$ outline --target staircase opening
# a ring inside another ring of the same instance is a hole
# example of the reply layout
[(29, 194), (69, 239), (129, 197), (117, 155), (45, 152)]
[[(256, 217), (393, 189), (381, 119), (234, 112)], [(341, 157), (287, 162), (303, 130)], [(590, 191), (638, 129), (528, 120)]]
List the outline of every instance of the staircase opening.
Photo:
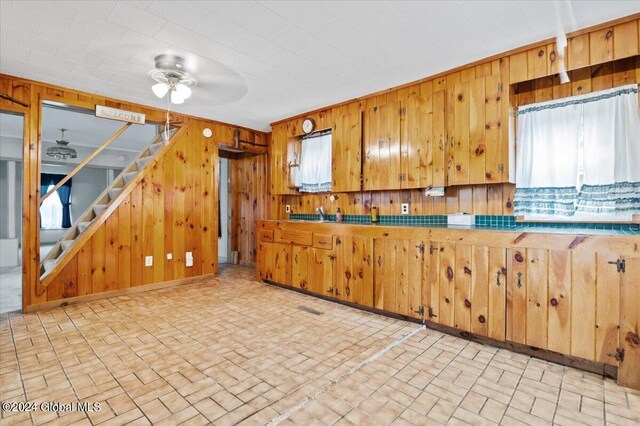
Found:
[(91, 224), (93, 220), (106, 210), (124, 188), (164, 145), (161, 126), (154, 124), (134, 124), (97, 117), (94, 111), (52, 102), (44, 102), (42, 110), (42, 144), (40, 160), (40, 244), (41, 276), (45, 275), (55, 267), (57, 262)]
[(22, 270), (22, 184), (23, 152), (24, 118), (23, 114), (17, 114), (5, 111), (0, 111), (0, 313), (22, 310), (22, 297), (23, 293)]

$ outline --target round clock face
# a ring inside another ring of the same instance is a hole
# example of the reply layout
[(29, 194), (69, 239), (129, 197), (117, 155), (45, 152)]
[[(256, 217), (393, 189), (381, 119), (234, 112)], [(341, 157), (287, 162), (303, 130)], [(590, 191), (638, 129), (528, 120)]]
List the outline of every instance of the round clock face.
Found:
[(314, 120), (309, 118), (308, 118), (303, 121), (302, 126), (303, 131), (307, 134), (312, 132), (314, 130), (315, 126)]

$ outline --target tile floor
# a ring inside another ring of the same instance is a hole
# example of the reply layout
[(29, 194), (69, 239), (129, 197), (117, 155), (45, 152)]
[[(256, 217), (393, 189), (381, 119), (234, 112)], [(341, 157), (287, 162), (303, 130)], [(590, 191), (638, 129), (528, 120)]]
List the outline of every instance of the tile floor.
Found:
[(618, 387), (613, 381), (504, 350), (477, 344), (420, 327), (416, 324), (383, 317), (256, 282), (252, 267), (228, 266), (213, 283), (190, 285), (85, 303), (28, 315), (13, 313), (0, 315), (0, 399), (4, 401), (100, 402), (101, 411), (63, 413), (37, 411), (29, 413), (2, 412), (1, 424), (189, 424), (474, 424), (610, 424), (627, 425), (640, 423), (640, 392)]

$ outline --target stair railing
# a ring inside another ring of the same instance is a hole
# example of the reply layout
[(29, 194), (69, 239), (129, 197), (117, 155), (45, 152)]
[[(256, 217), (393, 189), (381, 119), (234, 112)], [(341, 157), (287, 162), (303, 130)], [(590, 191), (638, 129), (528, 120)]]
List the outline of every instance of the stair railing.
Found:
[(61, 187), (107, 147), (125, 131), (133, 124), (131, 123), (127, 123), (117, 131), (109, 138), (99, 146), (96, 150), (80, 163), (69, 173), (52, 188), (44, 195), (39, 199), (39, 203), (41, 204), (51, 195), (55, 192)]

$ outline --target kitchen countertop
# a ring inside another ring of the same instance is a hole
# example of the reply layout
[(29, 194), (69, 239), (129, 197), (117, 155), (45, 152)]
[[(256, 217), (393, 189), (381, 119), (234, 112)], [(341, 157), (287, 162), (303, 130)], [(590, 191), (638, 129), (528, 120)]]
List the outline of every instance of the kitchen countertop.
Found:
[[(490, 225), (477, 225), (467, 226), (440, 224), (408, 223), (369, 223), (347, 221), (341, 222), (326, 220), (322, 222), (315, 220), (288, 219), (280, 221), (286, 222), (299, 223), (341, 225), (353, 225), (383, 227), (424, 228), (467, 230), (490, 231), (526, 232), (583, 235), (611, 235), (640, 236), (640, 227), (636, 226), (619, 229), (605, 229), (589, 228), (582, 226), (573, 226), (569, 223), (556, 223), (552, 224), (540, 223), (510, 226)], [(604, 223), (603, 228), (607, 226)]]

